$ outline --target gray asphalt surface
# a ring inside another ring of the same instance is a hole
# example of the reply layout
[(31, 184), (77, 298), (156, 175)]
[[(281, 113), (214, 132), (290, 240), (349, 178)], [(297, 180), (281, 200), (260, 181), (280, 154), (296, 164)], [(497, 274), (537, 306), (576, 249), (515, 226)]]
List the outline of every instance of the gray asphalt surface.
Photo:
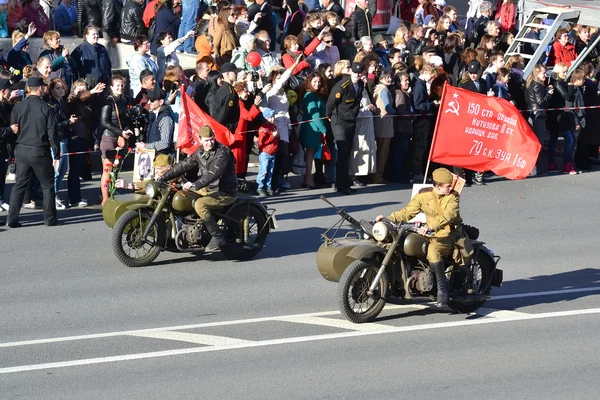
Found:
[[(321, 278), (315, 267), (315, 252), (320, 243), (320, 234), (337, 220), (331, 208), (317, 198), (323, 193), (358, 219), (387, 214), (407, 204), (411, 190), (404, 185), (368, 186), (352, 196), (340, 197), (327, 190), (297, 190), (263, 201), (276, 210), (280, 229), (269, 235), (266, 248), (256, 259), (244, 263), (227, 261), (216, 255), (209, 260), (185, 254), (162, 253), (151, 267), (132, 269), (119, 265), (108, 244), (111, 232), (102, 222), (98, 207), (60, 211), (59, 216), (68, 224), (50, 229), (42, 225), (41, 211), (23, 213), (24, 228), (0, 230), (4, 250), (0, 263), (0, 385), (3, 399), (208, 398), (292, 398), (379, 399), (416, 397), (462, 399), (484, 394), (486, 398), (594, 398), (599, 388), (598, 340), (600, 297), (600, 271), (597, 265), (597, 218), (594, 210), (600, 185), (599, 172), (571, 176), (557, 175), (514, 181), (496, 179), (484, 187), (465, 188), (460, 206), (464, 221), (480, 228), (482, 238), (502, 259), (499, 265), (504, 271), (505, 283), (476, 315), (458, 315), (406, 304), (386, 309), (371, 332), (347, 329), (337, 311), (336, 285)], [(169, 335), (183, 335), (238, 339), (237, 346), (212, 346)], [(307, 313), (324, 313), (325, 326), (314, 323), (314, 316), (300, 323), (288, 319)], [(137, 330), (156, 329), (162, 336)], [(47, 339), (68, 337), (56, 343)], [(96, 189), (88, 186), (89, 199)], [(77, 335), (93, 335), (74, 340)]]

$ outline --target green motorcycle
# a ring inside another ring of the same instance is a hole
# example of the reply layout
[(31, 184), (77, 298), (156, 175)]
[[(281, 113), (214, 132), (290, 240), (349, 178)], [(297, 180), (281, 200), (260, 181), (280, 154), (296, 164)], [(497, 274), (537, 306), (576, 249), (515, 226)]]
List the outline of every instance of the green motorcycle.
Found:
[[(120, 200), (113, 198), (108, 200), (103, 208), (103, 217), (108, 226), (113, 228), (112, 245), (114, 253), (123, 264), (129, 267), (142, 267), (151, 264), (162, 251), (176, 251), (202, 254), (211, 237), (207, 230), (194, 211), (194, 201), (202, 196), (194, 192), (183, 190), (174, 183), (169, 184), (150, 181), (145, 185), (145, 195), (138, 195)], [(276, 221), (273, 210), (269, 210), (251, 197), (240, 196), (230, 205), (212, 214), (223, 231), (224, 245), (220, 247), (221, 252), (228, 260), (248, 260), (260, 253), (271, 230), (276, 229)]]

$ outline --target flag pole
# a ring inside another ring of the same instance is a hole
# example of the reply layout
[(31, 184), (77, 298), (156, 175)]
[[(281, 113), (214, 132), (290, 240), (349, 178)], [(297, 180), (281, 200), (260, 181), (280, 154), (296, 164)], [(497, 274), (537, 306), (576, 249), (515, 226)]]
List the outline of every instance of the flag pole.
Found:
[(437, 134), (439, 120), (441, 116), (441, 111), (445, 97), (448, 84), (446, 81), (444, 84), (443, 91), (438, 110), (438, 114), (436, 118), (435, 128), (433, 134), (432, 141), (429, 153), (425, 172), (423, 180), (423, 184), (425, 184), (427, 179), (429, 169), (431, 161), (431, 156), (434, 147)]
[(179, 163), (180, 157), (180, 151), (179, 147), (176, 151), (176, 163)]

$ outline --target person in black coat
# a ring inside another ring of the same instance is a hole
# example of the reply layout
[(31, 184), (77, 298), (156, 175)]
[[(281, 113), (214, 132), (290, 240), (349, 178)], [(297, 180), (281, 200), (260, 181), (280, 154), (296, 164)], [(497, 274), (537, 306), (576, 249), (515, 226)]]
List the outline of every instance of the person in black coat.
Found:
[(81, 38), (85, 36), (84, 29), (89, 26), (95, 26), (101, 28), (102, 26), (102, 0), (77, 0), (77, 14), (78, 34)]
[(372, 22), (373, 16), (369, 10), (367, 0), (358, 0), (356, 3), (356, 7), (350, 17), (352, 23), (353, 29), (353, 36), (354, 40), (358, 41), (364, 36), (372, 37)]
[[(552, 96), (554, 92), (553, 88), (546, 88), (544, 83), (546, 78), (546, 66), (537, 64), (528, 78), (525, 91), (525, 99), (527, 104), (527, 108), (531, 114), (532, 123), (533, 130), (537, 137), (540, 143), (544, 143), (545, 138), (547, 114), (545, 110), (549, 107)], [(536, 166), (530, 175), (534, 176), (538, 173), (539, 165), (539, 158)]]
[(110, 39), (112, 47), (115, 47), (120, 38), (121, 17), (123, 6), (123, 2), (120, 0), (102, 0), (102, 28), (105, 35), (105, 39)]
[(330, 117), (332, 131), (334, 140), (337, 147), (337, 154), (335, 184), (336, 190), (340, 193), (347, 195), (352, 193), (351, 185), (352, 181), (349, 170), (350, 160), (356, 128), (356, 121), (360, 108), (360, 102), (363, 95), (364, 83), (361, 78), (365, 71), (365, 67), (363, 63), (354, 62), (351, 67), (351, 71), (350, 75), (346, 76), (334, 85), (326, 103), (326, 115)]
[(481, 78), (481, 65), (478, 60), (474, 60), (468, 63), (467, 69), (469, 77), (461, 80), (458, 86), (462, 88), (476, 93), (485, 94), (488, 92), (489, 88), (488, 88), (485, 80)]
[[(14, 228), (21, 226), (18, 220), (20, 210), (27, 188), (34, 174), (39, 178), (42, 187), (43, 195), (44, 225), (49, 226), (57, 225), (54, 180), (54, 170), (58, 167), (60, 154), (60, 141), (55, 124), (55, 116), (51, 107), (42, 99), (46, 90), (46, 85), (41, 77), (28, 78), (27, 85), (30, 94), (20, 103), (15, 106), (11, 115), (11, 126), (16, 124), (19, 134), (16, 142), (15, 155), (18, 173), (11, 193), (10, 206), (7, 222), (7, 226)], [(55, 159), (51, 156), (51, 148)]]
[(215, 119), (222, 125), (227, 127), (231, 132), (235, 132), (240, 117), (239, 98), (237, 94), (233, 88), (233, 84), (236, 82), (237, 74), (240, 70), (232, 63), (226, 63), (221, 66), (220, 72), (221, 72), (223, 78), (223, 82), (221, 86), (217, 91), (215, 97), (215, 112), (213, 115)]
[(11, 84), (9, 80), (5, 79), (0, 79), (0, 208), (3, 210), (8, 210), (8, 201), (5, 202), (4, 196), (6, 175), (8, 168), (12, 150), (10, 149), (14, 148), (15, 141), (17, 137), (17, 133), (10, 125), (10, 119), (12, 108), (12, 106), (9, 102)]
[(142, 6), (143, 0), (129, 0), (124, 4), (121, 15), (121, 21), (120, 34), (121, 40), (130, 42), (138, 36), (147, 34), (147, 30), (142, 18), (143, 14)]

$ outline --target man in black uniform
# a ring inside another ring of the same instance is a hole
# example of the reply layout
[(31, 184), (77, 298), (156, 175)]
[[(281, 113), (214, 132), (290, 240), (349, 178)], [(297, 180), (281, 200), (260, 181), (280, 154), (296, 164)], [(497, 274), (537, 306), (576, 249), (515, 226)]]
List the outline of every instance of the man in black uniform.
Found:
[(223, 77), (223, 82), (221, 86), (217, 91), (215, 97), (215, 107), (216, 113), (214, 117), (216, 121), (229, 129), (233, 133), (238, 125), (240, 115), (239, 98), (232, 85), (236, 82), (237, 74), (240, 70), (232, 63), (226, 63), (222, 65), (220, 70)]
[[(54, 169), (58, 167), (60, 155), (60, 141), (55, 125), (55, 114), (51, 107), (41, 99), (46, 91), (46, 86), (42, 77), (32, 77), (27, 80), (27, 86), (30, 90), (30, 94), (25, 100), (14, 107), (11, 116), (11, 125), (18, 125), (18, 134), (15, 151), (17, 178), (11, 193), (9, 214), (6, 225), (14, 229), (22, 225), (17, 221), (25, 193), (34, 172), (40, 181), (43, 191), (44, 222), (46, 226), (57, 225), (54, 182)], [(55, 157), (53, 161), (50, 150), (51, 148)]]
[(201, 146), (194, 154), (188, 157), (182, 162), (175, 164), (171, 170), (165, 173), (162, 177), (158, 176), (157, 181), (169, 180), (180, 176), (198, 166), (198, 179), (194, 182), (186, 182), (182, 189), (194, 191), (202, 196), (194, 202), (194, 208), (212, 237), (204, 252), (213, 252), (218, 251), (223, 242), (223, 235), (219, 226), (213, 217), (211, 211), (220, 209), (233, 203), (237, 196), (237, 178), (235, 170), (235, 159), (231, 151), (226, 145), (216, 142), (214, 133), (210, 127), (206, 125), (199, 130)]
[(361, 78), (364, 73), (364, 64), (356, 62), (351, 66), (351, 74), (334, 85), (326, 103), (326, 115), (330, 117), (332, 131), (338, 151), (338, 155), (336, 165), (336, 174), (335, 185), (338, 192), (345, 194), (351, 194), (351, 181), (349, 173), (349, 167), (350, 157), (354, 140), (356, 125), (356, 119), (358, 115), (364, 86), (364, 82)]

